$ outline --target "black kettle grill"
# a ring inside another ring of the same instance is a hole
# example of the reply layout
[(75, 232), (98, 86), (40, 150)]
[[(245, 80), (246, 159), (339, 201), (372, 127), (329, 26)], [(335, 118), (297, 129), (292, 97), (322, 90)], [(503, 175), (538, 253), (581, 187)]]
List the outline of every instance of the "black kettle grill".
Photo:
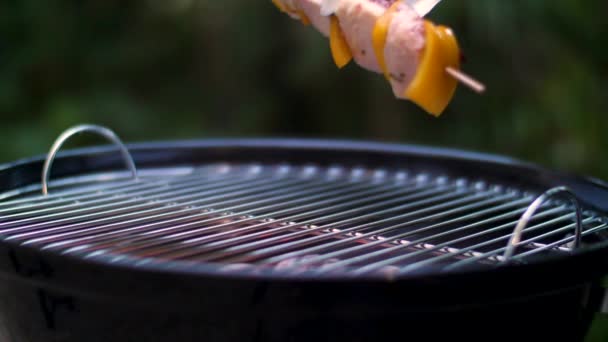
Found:
[[(275, 139), (178, 141), (125, 145), (107, 128), (85, 124), (68, 130), (58, 139), (48, 156), (22, 160), (2, 166), (0, 173), (0, 340), (21, 342), (128, 341), (379, 341), (385, 339), (550, 341), (582, 341), (594, 314), (600, 310), (604, 294), (600, 279), (608, 272), (608, 187), (601, 181), (556, 173), (508, 158), (444, 149), (365, 142)], [(116, 143), (122, 153), (107, 145), (56, 154), (65, 140), (77, 132), (96, 132)]]

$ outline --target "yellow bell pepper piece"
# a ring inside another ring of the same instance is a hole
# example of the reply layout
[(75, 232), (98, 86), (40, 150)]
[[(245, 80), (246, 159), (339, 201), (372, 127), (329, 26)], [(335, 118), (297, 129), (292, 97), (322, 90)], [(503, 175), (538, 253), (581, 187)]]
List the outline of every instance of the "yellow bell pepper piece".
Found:
[(297, 9), (290, 8), (282, 3), (281, 0), (272, 0), (272, 2), (280, 11), (285, 13), (296, 14), (300, 19), (303, 24), (307, 26), (311, 24), (310, 20), (304, 12), (300, 9), (296, 8)]
[(393, 19), (393, 15), (397, 8), (400, 2), (397, 1), (387, 9), (384, 13), (376, 22), (372, 32), (372, 43), (375, 54), (380, 68), (384, 75), (387, 80), (390, 80), (390, 76), (388, 72), (386, 64), (384, 51), (389, 28), (391, 23)]
[(338, 18), (333, 14), (330, 19), (330, 46), (333, 59), (335, 63), (338, 68), (342, 68), (348, 64), (352, 59), (352, 53), (350, 48), (340, 27)]
[(460, 53), (458, 43), (451, 29), (444, 26), (437, 26), (425, 19), (426, 40), (426, 44), (417, 73), (404, 94), (406, 98), (415, 103), (434, 116), (440, 116), (450, 102), (455, 92), (458, 82), (446, 73), (446, 68), (451, 67), (456, 69), (460, 69)]
[(299, 16), (302, 23), (303, 24), (306, 26), (310, 25), (311, 23), (310, 19), (307, 16), (303, 10), (299, 9), (297, 11), (298, 16)]
[(280, 0), (272, 0), (272, 2), (279, 10), (283, 12), (287, 12), (287, 10), (286, 8)]

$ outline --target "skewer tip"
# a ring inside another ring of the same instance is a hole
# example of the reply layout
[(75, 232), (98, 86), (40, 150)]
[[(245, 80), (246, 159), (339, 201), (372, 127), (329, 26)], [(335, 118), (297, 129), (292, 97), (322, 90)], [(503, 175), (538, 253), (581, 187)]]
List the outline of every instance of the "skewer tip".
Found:
[(481, 94), (485, 92), (486, 86), (482, 83), (476, 80), (472, 77), (459, 70), (452, 67), (448, 67), (444, 70), (451, 76), (461, 83), (477, 93)]

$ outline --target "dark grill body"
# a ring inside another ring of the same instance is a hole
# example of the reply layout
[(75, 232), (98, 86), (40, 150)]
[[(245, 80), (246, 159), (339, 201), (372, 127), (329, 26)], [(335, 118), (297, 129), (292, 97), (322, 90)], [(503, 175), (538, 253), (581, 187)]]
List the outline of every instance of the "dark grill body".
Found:
[[(218, 140), (143, 144), (128, 146), (139, 172), (137, 181), (121, 170), (121, 158), (108, 146), (61, 153), (53, 164), (49, 196), (40, 195), (40, 175), (44, 158), (34, 158), (5, 166), (0, 173), (0, 236), (2, 287), (0, 313), (6, 341), (375, 341), (382, 338), (468, 339), (581, 340), (604, 296), (599, 282), (607, 269), (606, 217), (608, 190), (601, 182), (554, 173), (510, 159), (456, 151), (397, 145), (334, 141), (270, 140)], [(532, 202), (548, 189), (567, 186), (582, 209), (579, 235), (576, 207), (563, 191), (545, 199), (525, 227), (512, 256), (507, 252), (517, 223)]]

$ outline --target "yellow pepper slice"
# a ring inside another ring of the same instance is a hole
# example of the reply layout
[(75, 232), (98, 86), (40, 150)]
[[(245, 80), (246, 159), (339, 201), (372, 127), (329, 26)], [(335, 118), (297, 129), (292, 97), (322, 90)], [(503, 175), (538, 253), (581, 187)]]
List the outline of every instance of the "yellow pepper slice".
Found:
[(286, 8), (280, 0), (271, 0), (274, 5), (281, 11), (283, 12), (287, 12), (287, 10)]
[(397, 1), (387, 9), (384, 13), (376, 22), (372, 32), (372, 43), (375, 54), (380, 68), (384, 75), (387, 80), (390, 80), (390, 76), (388, 72), (386, 64), (384, 51), (389, 28), (391, 23), (393, 19), (393, 15), (397, 9), (400, 2)]
[(445, 72), (447, 67), (451, 67), (456, 69), (460, 69), (460, 53), (458, 43), (451, 29), (444, 26), (438, 26), (425, 19), (426, 45), (416, 75), (405, 92), (405, 97), (415, 103), (434, 116), (439, 116), (445, 109), (451, 100), (455, 92), (458, 82)]
[(333, 59), (335, 63), (338, 68), (342, 68), (348, 64), (352, 59), (352, 53), (350, 48), (345, 38), (340, 26), (338, 18), (333, 14), (330, 19), (330, 46)]
[(305, 13), (301, 9), (297, 8), (296, 9), (290, 8), (286, 5), (280, 0), (271, 0), (272, 2), (281, 12), (295, 14), (299, 17), (302, 23), (303, 24), (307, 26), (311, 24), (310, 20)]
[(303, 10), (299, 9), (297, 9), (297, 13), (300, 18), (300, 20), (305, 26), (309, 26), (311, 23), (310, 19), (307, 16)]

